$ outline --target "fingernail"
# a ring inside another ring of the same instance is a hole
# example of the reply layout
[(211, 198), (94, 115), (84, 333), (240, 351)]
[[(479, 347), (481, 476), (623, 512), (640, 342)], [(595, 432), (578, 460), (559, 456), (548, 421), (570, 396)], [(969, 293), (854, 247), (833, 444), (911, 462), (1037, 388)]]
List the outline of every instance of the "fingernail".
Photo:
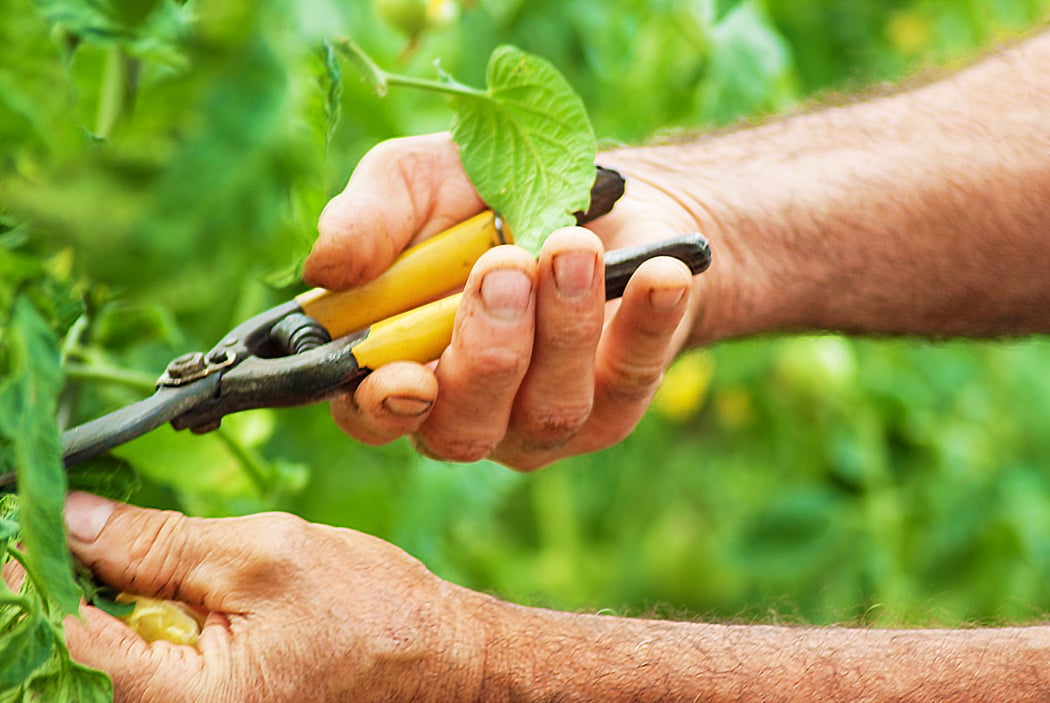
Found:
[(92, 542), (97, 539), (115, 508), (115, 503), (92, 494), (80, 492), (73, 492), (67, 496), (64, 513), (67, 529), (71, 536), (81, 542)]
[(507, 268), (494, 270), (485, 275), (481, 285), (481, 298), (490, 315), (496, 318), (508, 321), (513, 321), (520, 319), (529, 304), (532, 287), (532, 280), (521, 270)]
[(562, 294), (569, 296), (577, 296), (590, 290), (594, 279), (596, 256), (593, 252), (567, 252), (553, 256), (552, 266), (554, 281), (557, 288)]
[(382, 401), (383, 408), (389, 413), (400, 417), (411, 418), (420, 416), (429, 410), (432, 405), (432, 401), (410, 396), (388, 396)]
[(653, 309), (658, 312), (669, 312), (679, 305), (685, 294), (685, 290), (681, 288), (662, 288), (650, 290), (650, 304)]

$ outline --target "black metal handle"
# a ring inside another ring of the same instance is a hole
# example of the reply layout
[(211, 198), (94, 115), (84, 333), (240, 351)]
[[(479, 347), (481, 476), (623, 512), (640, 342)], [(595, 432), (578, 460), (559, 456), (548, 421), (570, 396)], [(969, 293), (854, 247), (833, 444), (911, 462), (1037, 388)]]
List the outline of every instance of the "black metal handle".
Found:
[(605, 254), (605, 275), (606, 299), (611, 300), (622, 295), (631, 276), (644, 261), (661, 256), (667, 256), (679, 259), (685, 263), (694, 275), (701, 273), (709, 268), (712, 260), (711, 248), (707, 239), (697, 232), (656, 243), (610, 251)]

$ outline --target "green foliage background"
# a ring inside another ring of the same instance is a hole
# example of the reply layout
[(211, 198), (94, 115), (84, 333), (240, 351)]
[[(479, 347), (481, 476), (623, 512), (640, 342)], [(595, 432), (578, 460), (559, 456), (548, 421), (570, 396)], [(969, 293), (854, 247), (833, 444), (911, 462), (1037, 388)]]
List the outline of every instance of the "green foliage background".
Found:
[[(371, 3), (343, 1), (88, 2), (8, 0), (0, 26), (0, 213), (50, 273), (81, 293), (84, 314), (63, 339), (68, 385), (60, 400), (60, 421), (69, 425), (143, 396), (168, 359), (188, 349), (207, 348), (235, 322), (296, 292), (295, 266), (309, 246), (317, 214), (368, 148), (384, 138), (447, 129), (451, 113), (441, 98), (401, 91), (381, 99), (322, 47), (325, 35), (347, 32), (386, 68), (431, 77), (435, 60), (464, 83), (482, 86), (488, 54), (509, 42), (551, 60), (580, 92), (605, 143), (645, 140), (660, 132), (726, 125), (914, 73), (926, 65), (955, 66), (1007, 37), (1046, 23), (1049, 0), (739, 0), (471, 0), (428, 3), (455, 15), (410, 40), (379, 19)], [(134, 442), (119, 452), (144, 474), (136, 502), (214, 516), (277, 508), (392, 539), (448, 579), (515, 600), (563, 608), (727, 618), (944, 624), (1030, 620), (1050, 608), (1050, 373), (1050, 348), (1044, 340), (983, 343), (855, 340), (826, 336), (737, 342), (688, 357), (674, 371), (674, 387), (624, 445), (526, 476), (487, 464), (453, 466), (417, 459), (406, 442), (379, 449), (358, 446), (335, 430), (324, 407), (250, 413), (227, 419), (221, 432), (198, 437), (163, 429)]]

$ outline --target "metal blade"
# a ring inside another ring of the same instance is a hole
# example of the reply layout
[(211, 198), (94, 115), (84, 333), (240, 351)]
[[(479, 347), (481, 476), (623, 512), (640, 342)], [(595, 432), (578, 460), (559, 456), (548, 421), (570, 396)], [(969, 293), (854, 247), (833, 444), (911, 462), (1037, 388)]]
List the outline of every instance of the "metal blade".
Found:
[(211, 397), (218, 387), (220, 375), (216, 374), (182, 386), (162, 387), (152, 396), (68, 430), (62, 434), (63, 462), (67, 467), (95, 456), (159, 427), (198, 405), (204, 399)]

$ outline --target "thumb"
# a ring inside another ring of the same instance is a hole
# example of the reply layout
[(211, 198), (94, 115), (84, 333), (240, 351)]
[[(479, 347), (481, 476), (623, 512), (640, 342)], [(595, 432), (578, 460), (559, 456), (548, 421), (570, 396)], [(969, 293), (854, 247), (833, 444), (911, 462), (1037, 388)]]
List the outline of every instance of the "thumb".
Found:
[(145, 509), (114, 502), (90, 494), (73, 492), (68, 497), (64, 509), (71, 551), (105, 583), (122, 591), (159, 598), (176, 600), (221, 612), (247, 612), (251, 606), (245, 599), (252, 590), (241, 587), (248, 572), (258, 573), (258, 556), (251, 551), (259, 530), (248, 525), (246, 520), (209, 520), (187, 517), (177, 512)]
[(321, 214), (318, 224), (318, 238), (304, 265), (304, 280), (311, 285), (340, 290), (368, 282), (387, 268), (398, 254), (416, 239), (429, 237), (478, 212), (484, 207), (462, 166), (458, 149), (447, 133), (390, 140), (379, 144), (366, 154), (356, 168), (345, 190), (330, 201)]

